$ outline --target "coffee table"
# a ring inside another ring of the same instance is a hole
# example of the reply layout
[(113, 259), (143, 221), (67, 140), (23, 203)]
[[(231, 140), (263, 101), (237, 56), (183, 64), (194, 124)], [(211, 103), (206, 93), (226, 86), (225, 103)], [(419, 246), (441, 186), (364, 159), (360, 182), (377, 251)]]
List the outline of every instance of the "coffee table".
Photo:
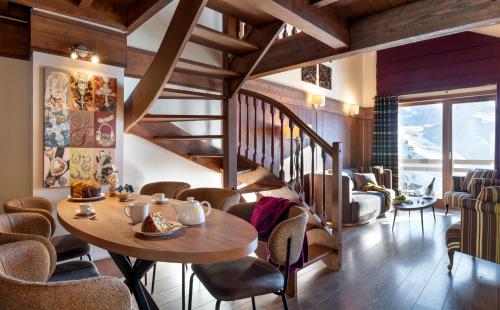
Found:
[(435, 214), (435, 205), (437, 201), (437, 198), (428, 199), (424, 199), (420, 197), (411, 197), (407, 200), (414, 202), (411, 204), (406, 202), (399, 205), (393, 205), (394, 209), (394, 217), (393, 221), (392, 230), (394, 229), (395, 222), (398, 211), (408, 211), (408, 212), (420, 210), (422, 231), (424, 231), (423, 218), (423, 210), (427, 208), (432, 208), (434, 219), (436, 221)]

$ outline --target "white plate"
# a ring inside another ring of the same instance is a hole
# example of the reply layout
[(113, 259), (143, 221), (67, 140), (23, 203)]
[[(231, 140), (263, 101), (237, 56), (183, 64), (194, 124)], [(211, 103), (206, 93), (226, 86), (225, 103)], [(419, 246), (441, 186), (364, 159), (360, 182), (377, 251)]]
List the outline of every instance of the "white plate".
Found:
[(86, 217), (90, 216), (95, 215), (95, 209), (93, 208), (87, 213), (83, 213), (79, 210), (75, 210), (75, 215), (77, 216)]
[(162, 200), (158, 200), (152, 199), (152, 202), (156, 204), (164, 204), (168, 202), (168, 198), (166, 198)]
[(133, 230), (137, 233), (147, 236), (153, 237), (169, 235), (182, 228), (183, 226), (181, 223), (173, 221), (168, 221), (168, 223), (170, 223), (174, 225), (175, 226), (171, 231), (165, 232), (142, 232), (141, 227), (142, 229), (142, 223), (139, 223), (133, 226)]
[(67, 197), (69, 201), (78, 202), (88, 202), (101, 200), (106, 198), (105, 195), (105, 193), (101, 193), (99, 196), (86, 198), (74, 198), (69, 195)]

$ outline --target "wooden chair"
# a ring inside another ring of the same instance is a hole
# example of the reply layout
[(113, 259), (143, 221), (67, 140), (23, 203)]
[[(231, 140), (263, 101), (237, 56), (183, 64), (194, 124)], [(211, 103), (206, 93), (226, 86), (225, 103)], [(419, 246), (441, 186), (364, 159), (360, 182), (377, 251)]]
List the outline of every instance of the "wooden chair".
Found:
[(45, 217), (50, 222), (50, 235), (48, 237), (56, 250), (58, 262), (80, 257), (80, 261), (83, 256), (87, 256), (90, 261), (92, 260), (90, 253), (91, 249), (90, 245), (72, 234), (68, 234), (57, 236), (53, 236), (56, 228), (56, 223), (52, 215), (52, 206), (49, 200), (42, 197), (21, 197), (12, 199), (4, 203), (4, 209), (5, 213), (9, 214), (22, 212), (23, 213), (29, 212), (39, 214)]
[(217, 188), (192, 188), (194, 189), (183, 190), (176, 198), (180, 200), (185, 200), (189, 197), (193, 197), (199, 201), (208, 201), (212, 207), (219, 210), (226, 211), (232, 206), (240, 202), (241, 194), (238, 192), (233, 190)]
[[(215, 264), (192, 264), (193, 273), (190, 278), (188, 309), (191, 309), (192, 301), (193, 280), (195, 275), (205, 287), (217, 300), (216, 309), (220, 308), (221, 301), (232, 301), (251, 297), (253, 309), (256, 309), (255, 296), (273, 293), (281, 296), (284, 309), (288, 309), (285, 293), (288, 285), (290, 266), (298, 261), (302, 249), (307, 220), (307, 215), (304, 210), (298, 207), (292, 207), (289, 212), (289, 218), (283, 221), (276, 226), (270, 235), (268, 241), (269, 254), (273, 262), (282, 267), (283, 273), (278, 267), (259, 258), (249, 256), (238, 260)], [(246, 220), (250, 218), (255, 204), (239, 204), (228, 209), (228, 213), (238, 216)]]
[[(0, 288), (1, 304), (0, 308), (5, 309), (84, 309), (90, 307), (90, 301), (93, 309), (131, 309), (131, 298), (128, 288), (117, 278), (100, 276), (92, 262), (86, 261), (76, 261), (63, 263), (56, 265), (56, 252), (54, 246), (44, 236), (50, 235), (50, 224), (47, 219), (38, 214), (30, 213), (0, 214)], [(8, 232), (13, 230), (22, 231), (23, 234)], [(92, 265), (91, 271), (86, 265)]]
[(149, 183), (143, 186), (140, 191), (140, 195), (152, 195), (156, 193), (164, 193), (167, 198), (176, 198), (179, 193), (184, 190), (191, 188), (190, 184), (182, 182), (166, 181), (159, 182)]

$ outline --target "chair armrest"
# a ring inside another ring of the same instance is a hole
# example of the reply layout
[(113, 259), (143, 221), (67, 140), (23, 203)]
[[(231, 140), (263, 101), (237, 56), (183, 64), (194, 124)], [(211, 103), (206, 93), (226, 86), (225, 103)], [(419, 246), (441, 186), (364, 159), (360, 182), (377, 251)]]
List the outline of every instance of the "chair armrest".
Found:
[(390, 169), (384, 169), (383, 177), (384, 183), (383, 185), (385, 188), (392, 189), (392, 170)]
[(55, 270), (57, 255), (54, 247), (47, 238), (42, 237), (38, 235), (6, 233), (0, 232), (0, 245), (15, 242), (29, 240), (34, 240), (39, 242), (45, 245), (49, 254), (50, 259), (49, 274), (49, 278)]
[(451, 191), (455, 192), (459, 192), (463, 191), (461, 189), (462, 185), (465, 180), (465, 177), (459, 176), (452, 176), (452, 186)]
[(472, 195), (473, 197), (477, 199), (481, 191), (484, 187), (490, 187), (499, 184), (499, 180), (497, 180), (489, 178), (473, 178), (469, 186), (468, 190)]
[[(489, 214), (500, 215), (500, 203), (489, 202), (485, 201), (478, 200), (476, 199), (466, 198), (462, 200), (461, 204), (461, 208), (467, 210), (484, 213), (485, 214)], [(461, 220), (464, 221), (464, 219)]]
[(0, 289), (1, 295), (6, 309), (29, 309), (36, 305), (44, 309), (103, 309), (118, 310), (131, 309), (131, 296), (128, 289), (120, 279), (112, 277), (99, 277), (81, 280), (50, 283), (29, 283), (22, 281), (11, 279), (7, 285), (3, 285)]
[(35, 213), (14, 213), (8, 214), (0, 215), (0, 231), (8, 233), (30, 234), (37, 235), (44, 237), (48, 239), (51, 237), (51, 226), (49, 221), (43, 216), (39, 214)]
[(229, 207), (226, 211), (228, 213), (236, 216), (248, 222), (250, 222), (251, 217), (256, 204), (256, 202), (251, 202), (249, 203), (240, 203)]
[(352, 197), (353, 183), (350, 177), (345, 175), (342, 175), (342, 214), (346, 214), (344, 215), (350, 214), (350, 209), (351, 209), (350, 205), (352, 201)]
[(46, 210), (37, 208), (31, 208), (23, 207), (25, 208), (11, 207), (7, 207), (5, 204), (4, 209), (5, 213), (9, 214), (16, 213), (34, 213), (39, 214), (43, 216), (49, 221), (50, 225), (51, 233), (50, 237), (54, 234), (56, 226), (55, 220), (50, 212)]

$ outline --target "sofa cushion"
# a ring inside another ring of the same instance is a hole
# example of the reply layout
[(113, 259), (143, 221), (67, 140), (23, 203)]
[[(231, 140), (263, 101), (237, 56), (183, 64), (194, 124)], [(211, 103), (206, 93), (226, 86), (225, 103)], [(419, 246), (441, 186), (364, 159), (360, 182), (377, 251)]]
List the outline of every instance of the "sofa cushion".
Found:
[(351, 212), (351, 216), (352, 222), (362, 223), (378, 217), (385, 213), (385, 204), (384, 202), (385, 198), (383, 194), (378, 192), (373, 192), (353, 191), (352, 194)]
[(377, 179), (373, 173), (354, 173), (354, 180), (355, 188), (359, 190), (363, 189), (364, 185), (368, 183), (372, 183), (373, 184), (378, 185)]
[(474, 170), (469, 170), (461, 186), (461, 191), (464, 192), (471, 192), (472, 180), (472, 179), (479, 178), (494, 178), (495, 176), (495, 170), (487, 169), (476, 169)]

